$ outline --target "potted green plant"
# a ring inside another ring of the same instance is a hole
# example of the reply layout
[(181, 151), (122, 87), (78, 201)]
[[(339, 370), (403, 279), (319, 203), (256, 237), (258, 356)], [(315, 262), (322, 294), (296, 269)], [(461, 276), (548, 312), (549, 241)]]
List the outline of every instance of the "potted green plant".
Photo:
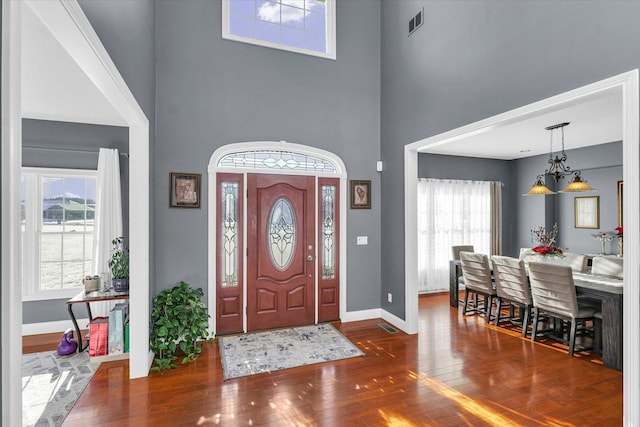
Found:
[(112, 276), (112, 285), (115, 292), (127, 292), (129, 289), (129, 249), (124, 244), (124, 237), (118, 237), (112, 240), (112, 244), (113, 246), (110, 259), (108, 263)]
[(201, 301), (204, 293), (201, 288), (193, 289), (186, 282), (181, 282), (172, 288), (161, 291), (153, 298), (153, 304), (150, 331), (150, 348), (155, 354), (155, 366), (150, 369), (163, 373), (167, 369), (177, 368), (177, 365), (173, 363), (177, 358), (178, 349), (184, 354), (182, 364), (188, 363), (196, 359), (202, 351), (202, 340), (209, 340), (207, 306)]

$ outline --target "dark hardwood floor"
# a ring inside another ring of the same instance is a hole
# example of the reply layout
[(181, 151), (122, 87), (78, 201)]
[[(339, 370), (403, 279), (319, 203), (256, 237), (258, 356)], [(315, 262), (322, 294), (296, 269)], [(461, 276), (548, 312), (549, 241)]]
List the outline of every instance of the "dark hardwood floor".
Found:
[[(392, 334), (379, 327), (380, 319), (334, 325), (366, 353), (365, 357), (320, 364), (223, 381), (217, 343), (207, 344), (202, 356), (195, 362), (164, 374), (152, 373), (148, 377), (129, 381), (127, 361), (103, 363), (65, 421), (63, 426), (193, 426), (197, 425), (254, 426), (603, 426), (622, 426), (622, 373), (602, 366), (597, 355), (581, 352), (572, 358), (568, 357), (565, 347), (545, 341), (533, 343), (520, 337), (518, 330), (486, 325), (484, 318), (473, 316), (464, 317), (448, 305), (448, 294), (420, 296), (419, 335), (410, 336), (400, 332)], [(25, 344), (25, 351), (31, 351), (31, 345)]]

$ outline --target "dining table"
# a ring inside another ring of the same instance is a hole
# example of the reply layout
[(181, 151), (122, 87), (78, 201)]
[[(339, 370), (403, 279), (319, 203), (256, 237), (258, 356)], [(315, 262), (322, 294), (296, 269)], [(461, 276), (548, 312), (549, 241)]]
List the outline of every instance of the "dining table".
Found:
[[(574, 272), (573, 277), (577, 295), (586, 297), (600, 301), (602, 318), (602, 341), (601, 349), (604, 366), (621, 371), (623, 367), (623, 307), (624, 285), (623, 279), (613, 276), (597, 275), (589, 273), (582, 273)], [(459, 297), (459, 279), (462, 275), (462, 265), (460, 260), (451, 260), (449, 277), (450, 305), (457, 308), (461, 301)]]
[(602, 306), (601, 310), (602, 316), (602, 349), (603, 365), (621, 371), (623, 367), (623, 304), (624, 284), (623, 279), (611, 276), (599, 275), (595, 275), (587, 273), (574, 273), (573, 276), (577, 295), (599, 300)]

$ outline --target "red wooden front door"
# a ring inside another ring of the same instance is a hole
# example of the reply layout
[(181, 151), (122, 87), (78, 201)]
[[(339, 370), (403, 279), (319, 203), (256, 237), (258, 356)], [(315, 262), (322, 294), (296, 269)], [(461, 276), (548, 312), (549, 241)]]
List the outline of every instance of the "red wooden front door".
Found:
[(247, 330), (256, 330), (315, 323), (315, 200), (315, 177), (302, 176), (270, 175), (248, 174), (247, 227), (248, 254), (247, 259)]

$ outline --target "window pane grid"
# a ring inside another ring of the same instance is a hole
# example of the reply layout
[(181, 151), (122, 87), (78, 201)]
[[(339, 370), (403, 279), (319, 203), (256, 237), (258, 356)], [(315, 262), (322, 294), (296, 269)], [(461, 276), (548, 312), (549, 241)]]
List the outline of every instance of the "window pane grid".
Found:
[(239, 152), (226, 155), (219, 160), (218, 167), (253, 169), (297, 170), (303, 171), (324, 172), (336, 173), (336, 167), (330, 162), (310, 155), (306, 155), (283, 151), (251, 151), (249, 152)]
[[(287, 1), (265, 0), (225, 0), (225, 8), (227, 15), (223, 17), (227, 23), (223, 28), (223, 37), (232, 36), (240, 37), (234, 39), (250, 43), (261, 44), (273, 47), (282, 46), (283, 49), (315, 55), (335, 57), (333, 46), (329, 46), (328, 32), (334, 32), (334, 25), (329, 23), (335, 21), (333, 2), (331, 7), (327, 7), (327, 0), (291, 0)], [(335, 35), (331, 34), (331, 40), (335, 40)]]
[(335, 267), (336, 263), (335, 244), (335, 200), (336, 188), (332, 185), (322, 186), (322, 246), (321, 251), (322, 279), (331, 279), (335, 278)]
[(223, 182), (221, 185), (221, 198), (222, 208), (221, 235), (223, 240), (222, 263), (222, 287), (238, 287), (238, 282), (239, 271), (238, 264), (238, 246), (239, 233), (238, 214), (238, 200), (239, 184), (236, 182)]
[(93, 274), (92, 248), (95, 211), (96, 171), (82, 171), (28, 168), (23, 173), (24, 182), (23, 191), (23, 239), (25, 251), (23, 255), (24, 275), (27, 280), (23, 291), (26, 296), (45, 296), (49, 298), (56, 298), (55, 291), (74, 290), (82, 287), (82, 279), (85, 275)]
[(273, 205), (269, 218), (269, 223), (267, 240), (269, 243), (269, 252), (273, 263), (276, 268), (282, 271), (286, 270), (293, 258), (295, 248), (296, 236), (296, 221), (294, 209), (291, 203), (288, 199), (281, 197)]

